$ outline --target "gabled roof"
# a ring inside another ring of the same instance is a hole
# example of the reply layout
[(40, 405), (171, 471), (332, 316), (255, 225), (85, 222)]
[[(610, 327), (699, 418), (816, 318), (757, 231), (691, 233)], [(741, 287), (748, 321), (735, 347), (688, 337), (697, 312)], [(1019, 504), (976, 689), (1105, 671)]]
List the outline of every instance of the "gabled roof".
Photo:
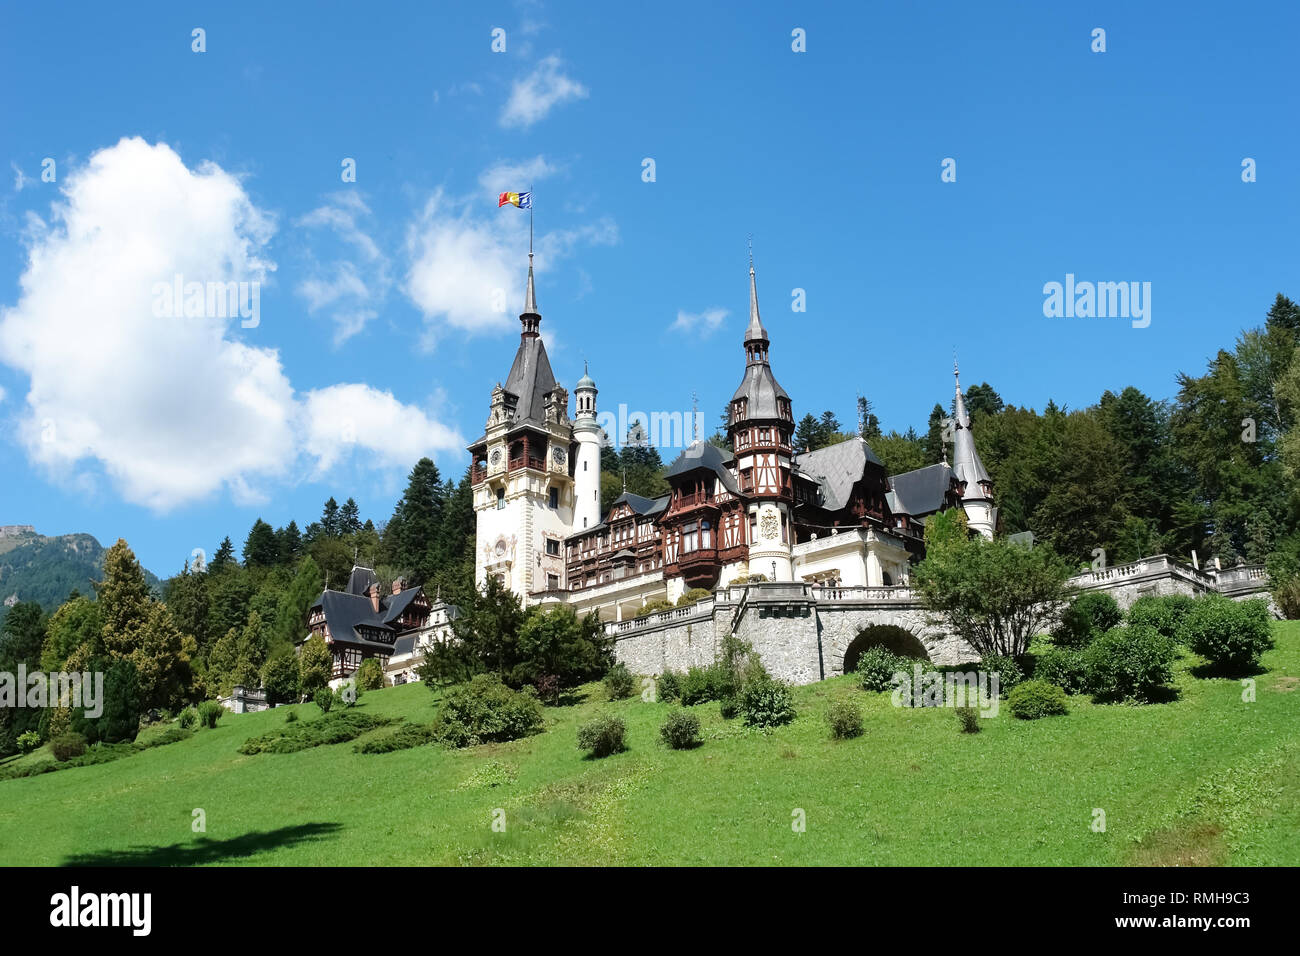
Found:
[(823, 505), (827, 510), (840, 510), (848, 505), (853, 486), (863, 477), (868, 463), (881, 464), (864, 439), (858, 437), (794, 456), (794, 463), (797, 470), (817, 480), (822, 491)]
[(609, 516), (619, 504), (627, 504), (637, 517), (653, 517), (666, 510), (670, 497), (666, 495), (653, 499), (627, 492), (623, 492), (620, 496), (613, 501), (601, 522), (591, 527), (574, 532), (567, 537), (572, 538), (583, 537), (596, 531), (606, 529), (609, 523)]
[(366, 627), (396, 634), (402, 631), (393, 623), (423, 591), (421, 587), (407, 588), (398, 593), (380, 595), (380, 611), (375, 613), (370, 597), (364, 592), (354, 593), (353, 588), (367, 588), (377, 580), (372, 570), (356, 567), (350, 576), (348, 591), (324, 590), (311, 605), (313, 609), (318, 607), (323, 610), (330, 635), (336, 641), (380, 649), (389, 654), (394, 645), (368, 640), (358, 628)]
[(700, 469), (711, 471), (731, 494), (737, 494), (738, 490), (732, 472), (726, 467), (727, 455), (723, 450), (712, 444), (698, 439), (681, 453), (672, 463), (665, 474), (668, 479)]
[(892, 491), (886, 496), (892, 511), (917, 517), (923, 516), (942, 510), (945, 506), (948, 493), (951, 487), (952, 470), (945, 462), (932, 465), (890, 477)]

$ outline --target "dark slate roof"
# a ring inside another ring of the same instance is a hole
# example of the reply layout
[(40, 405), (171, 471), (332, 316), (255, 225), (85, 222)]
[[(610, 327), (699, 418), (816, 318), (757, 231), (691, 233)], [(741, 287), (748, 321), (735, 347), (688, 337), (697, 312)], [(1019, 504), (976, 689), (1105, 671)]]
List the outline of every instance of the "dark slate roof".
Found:
[(415, 635), (409, 635), (397, 639), (393, 647), (393, 656), (408, 655), (413, 652), (415, 643)]
[(379, 582), (375, 574), (371, 569), (354, 566), (350, 575), (346, 593), (354, 595), (365, 595), (372, 585)]
[(822, 492), (822, 505), (828, 510), (840, 510), (848, 505), (853, 485), (863, 477), (867, 463), (881, 464), (866, 442), (858, 436), (848, 440), (795, 456), (794, 463), (799, 471), (817, 480)]
[[(391, 623), (423, 589), (417, 587), (406, 589), (396, 594), (380, 595), (380, 612), (375, 613), (369, 597), (364, 594), (326, 590), (313, 602), (312, 607), (322, 607), (332, 639), (337, 641), (381, 649), (389, 654), (394, 645), (368, 640), (356, 629), (364, 626), (395, 633), (399, 630)], [(366, 581), (366, 573), (373, 579), (373, 573), (365, 569), (355, 568), (348, 586)]]
[(601, 522), (596, 525), (571, 534), (568, 538), (576, 538), (585, 536), (608, 527), (608, 516), (619, 503), (627, 503), (636, 515), (643, 517), (652, 517), (666, 510), (670, 497), (666, 495), (653, 499), (627, 492), (623, 492), (611, 505)]
[(545, 396), (555, 388), (556, 382), (541, 338), (537, 335), (524, 334), (521, 339), (517, 353), (503, 388), (517, 397), (516, 414), (512, 429), (527, 424), (532, 424), (540, 426), (545, 424)]
[(734, 478), (726, 465), (727, 457), (725, 452), (713, 444), (702, 441), (695, 441), (675, 459), (666, 472), (666, 478), (671, 478), (699, 469), (706, 469), (713, 472), (719, 479), (727, 490), (733, 494), (737, 494), (737, 487)]
[(733, 403), (742, 397), (747, 398), (745, 420), (782, 419), (778, 407), (778, 397), (789, 401), (789, 396), (776, 380), (769, 365), (764, 362), (748, 364), (744, 377), (731, 399)]
[(923, 516), (942, 510), (951, 485), (952, 470), (946, 463), (938, 463), (898, 475), (889, 477), (892, 488), (890, 506), (893, 511), (914, 516)]

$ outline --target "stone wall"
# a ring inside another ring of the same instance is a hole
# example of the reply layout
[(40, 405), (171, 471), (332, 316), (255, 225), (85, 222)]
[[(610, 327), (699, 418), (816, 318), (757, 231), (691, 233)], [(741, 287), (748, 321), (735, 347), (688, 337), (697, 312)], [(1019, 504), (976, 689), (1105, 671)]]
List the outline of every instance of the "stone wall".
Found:
[[(760, 583), (718, 589), (714, 601), (606, 626), (615, 637), (615, 656), (635, 673), (652, 674), (712, 664), (723, 638), (730, 633), (750, 643), (774, 677), (796, 684), (805, 684), (841, 674), (849, 645), (866, 626), (899, 626), (916, 636), (934, 663), (953, 666), (978, 659), (966, 642), (930, 624), (918, 596), (907, 587), (816, 589), (800, 583)], [(1263, 576), (1250, 568), (1208, 573), (1180, 565), (1161, 555), (1130, 564), (1078, 575), (1069, 582), (1080, 589), (1109, 593), (1124, 610), (1145, 595), (1224, 593), (1238, 601), (1266, 595)]]

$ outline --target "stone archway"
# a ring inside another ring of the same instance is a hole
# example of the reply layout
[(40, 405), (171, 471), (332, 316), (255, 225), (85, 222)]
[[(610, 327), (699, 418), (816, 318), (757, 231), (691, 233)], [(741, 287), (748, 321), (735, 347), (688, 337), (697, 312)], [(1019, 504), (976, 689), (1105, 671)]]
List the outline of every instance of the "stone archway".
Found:
[(872, 647), (882, 646), (898, 655), (915, 659), (930, 660), (930, 655), (925, 645), (915, 633), (901, 626), (895, 625), (868, 625), (861, 630), (845, 650), (842, 673), (848, 674), (856, 669), (861, 654)]

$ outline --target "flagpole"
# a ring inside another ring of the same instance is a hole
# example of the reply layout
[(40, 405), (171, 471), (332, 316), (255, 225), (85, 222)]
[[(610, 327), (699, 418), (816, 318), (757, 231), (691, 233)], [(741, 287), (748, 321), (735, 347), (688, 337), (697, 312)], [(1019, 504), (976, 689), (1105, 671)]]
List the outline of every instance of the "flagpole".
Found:
[(533, 187), (530, 185), (529, 201), (530, 223), (530, 249), (529, 253), (530, 257), (530, 264), (533, 254), (533, 195), (532, 191)]

